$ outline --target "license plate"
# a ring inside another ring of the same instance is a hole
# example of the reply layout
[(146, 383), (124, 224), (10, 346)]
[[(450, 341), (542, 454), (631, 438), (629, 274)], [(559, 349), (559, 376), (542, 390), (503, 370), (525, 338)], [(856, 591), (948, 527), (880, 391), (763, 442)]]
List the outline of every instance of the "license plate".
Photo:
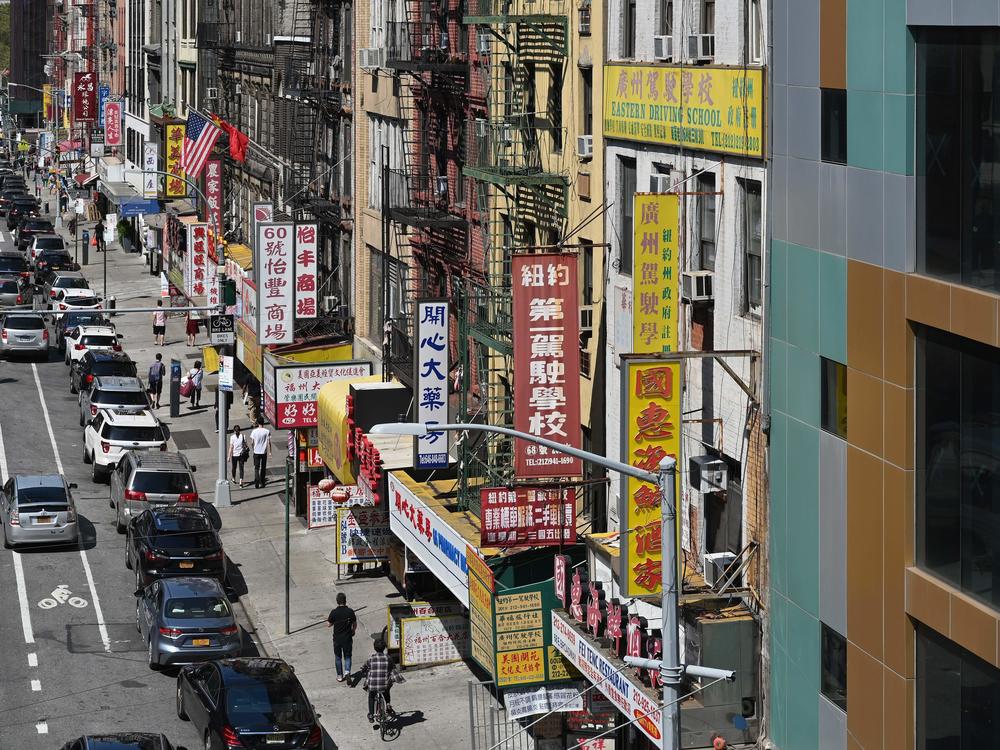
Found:
[(206, 638), (198, 638), (192, 640), (192, 645), (196, 647), (206, 647), (210, 645), (210, 639)]
[(181, 562), (179, 565), (180, 568), (185, 569), (191, 569), (195, 566), (193, 562)]
[(36, 516), (35, 519), (35, 525), (49, 525), (54, 523), (54, 517), (48, 516)]
[(267, 744), (280, 744), (284, 743), (284, 738), (282, 735), (274, 734), (267, 734), (265, 740)]

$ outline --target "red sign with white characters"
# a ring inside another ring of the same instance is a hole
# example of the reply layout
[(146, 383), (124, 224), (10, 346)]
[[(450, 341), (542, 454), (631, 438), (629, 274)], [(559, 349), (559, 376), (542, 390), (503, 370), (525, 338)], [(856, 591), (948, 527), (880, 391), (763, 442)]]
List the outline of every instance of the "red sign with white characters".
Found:
[(214, 276), (207, 263), (208, 225), (203, 223), (194, 223), (187, 226), (187, 233), (185, 291), (189, 298), (205, 296), (208, 290), (209, 276)]
[(74, 76), (73, 111), (75, 122), (94, 122), (98, 121), (97, 102), (97, 83), (96, 72), (76, 72)]
[(318, 225), (314, 223), (308, 224), (297, 224), (295, 231), (295, 313), (297, 318), (317, 318), (317, 267)]
[(576, 543), (575, 505), (575, 489), (520, 487), (513, 488), (481, 488), (481, 546), (486, 547), (548, 546)]
[(371, 375), (373, 371), (371, 362), (362, 361), (285, 365), (278, 364), (271, 355), (266, 355), (263, 364), (263, 388), (265, 417), (278, 429), (292, 429), (314, 427), (318, 424), (318, 393), (326, 383), (337, 380), (348, 380)]
[(291, 343), (294, 338), (294, 225), (290, 223), (259, 223), (254, 267), (259, 279), (259, 298), (258, 311), (259, 319), (258, 341), (260, 345)]
[(104, 104), (104, 112), (105, 146), (118, 146), (122, 145), (122, 102), (119, 100), (107, 100)]
[[(218, 159), (207, 159), (205, 167), (205, 193), (208, 210), (208, 221), (212, 231), (218, 233), (222, 227), (222, 202), (223, 198), (222, 181), (222, 161)], [(214, 248), (210, 248), (210, 256), (218, 262)]]
[[(516, 430), (577, 448), (581, 446), (579, 375), (579, 336), (577, 258), (567, 254), (516, 255), (513, 259), (513, 300), (515, 387), (514, 426)], [(578, 476), (582, 474), (582, 461), (557, 451), (523, 441), (514, 440), (514, 466), (518, 479)]]

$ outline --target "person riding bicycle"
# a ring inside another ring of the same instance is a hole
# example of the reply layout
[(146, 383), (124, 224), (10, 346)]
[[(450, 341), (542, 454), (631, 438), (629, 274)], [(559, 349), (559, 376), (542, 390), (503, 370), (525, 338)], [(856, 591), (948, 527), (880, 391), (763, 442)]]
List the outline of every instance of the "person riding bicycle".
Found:
[(390, 695), (391, 686), (395, 682), (401, 683), (405, 681), (398, 669), (386, 651), (386, 643), (380, 638), (374, 642), (375, 653), (371, 655), (361, 670), (365, 678), (364, 689), (368, 691), (368, 721), (374, 722), (376, 698), (380, 692), (384, 695), (387, 712), (391, 715), (396, 715), (391, 706)]

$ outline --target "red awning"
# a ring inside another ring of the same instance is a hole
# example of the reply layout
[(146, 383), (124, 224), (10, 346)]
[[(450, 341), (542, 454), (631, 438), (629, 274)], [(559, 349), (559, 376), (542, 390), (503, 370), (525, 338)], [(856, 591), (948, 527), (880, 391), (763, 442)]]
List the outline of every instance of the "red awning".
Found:
[(59, 151), (63, 153), (74, 150), (79, 150), (82, 146), (82, 142), (78, 140), (68, 141), (59, 142)]
[(80, 187), (83, 187), (97, 180), (99, 175), (95, 173), (81, 173), (74, 176), (74, 178)]

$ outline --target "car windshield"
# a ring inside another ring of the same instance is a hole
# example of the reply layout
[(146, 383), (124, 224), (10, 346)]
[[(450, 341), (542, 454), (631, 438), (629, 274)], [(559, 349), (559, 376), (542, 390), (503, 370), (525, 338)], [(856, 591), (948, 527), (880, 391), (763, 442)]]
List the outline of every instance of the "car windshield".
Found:
[(122, 360), (105, 360), (94, 362), (91, 368), (91, 373), (95, 375), (114, 375), (126, 377), (135, 377), (137, 373), (136, 367), (134, 362)]
[(40, 232), (47, 231), (52, 231), (53, 227), (51, 222), (46, 221), (30, 220), (25, 222), (22, 231)]
[(40, 237), (35, 240), (37, 248), (46, 249), (61, 249), (65, 248), (65, 244), (61, 237)]
[(164, 439), (162, 429), (158, 426), (150, 426), (146, 427), (134, 426), (117, 426), (105, 425), (105, 429), (103, 435), (105, 439), (116, 441), (135, 442), (158, 442)]
[(148, 406), (148, 403), (144, 392), (129, 391), (102, 391), (94, 393), (91, 399), (92, 403), (100, 405)]
[(179, 597), (166, 600), (164, 612), (168, 618), (183, 619), (207, 619), (222, 618), (231, 616), (231, 611), (225, 598), (221, 597)]
[(23, 257), (17, 256), (4, 256), (0, 258), (0, 272), (22, 272), (28, 270), (27, 262)]
[(50, 263), (67, 263), (71, 262), (71, 258), (69, 254), (65, 252), (43, 252), (40, 256), (41, 260)]
[(97, 335), (84, 335), (81, 342), (84, 346), (93, 347), (104, 347), (109, 348), (117, 344), (117, 338), (113, 336)]
[(13, 280), (0, 280), (0, 293), (11, 294), (16, 294), (19, 290), (19, 286), (17, 282)]
[(308, 704), (300, 688), (292, 683), (260, 683), (250, 685), (244, 684), (232, 686), (227, 690), (226, 697), (228, 717), (234, 725), (268, 723), (306, 723), (311, 718), (307, 709)]
[[(162, 472), (140, 471), (135, 473), (132, 483), (132, 490), (156, 494), (174, 494), (189, 493), (194, 491), (190, 475), (184, 472)], [(143, 394), (134, 394), (143, 398)]]
[(57, 279), (54, 285), (58, 288), (87, 289), (89, 285), (85, 278), (71, 277), (63, 277), (58, 279)]
[(45, 326), (42, 318), (33, 316), (9, 316), (4, 319), (3, 327), (8, 329), (23, 330), (43, 330)]

